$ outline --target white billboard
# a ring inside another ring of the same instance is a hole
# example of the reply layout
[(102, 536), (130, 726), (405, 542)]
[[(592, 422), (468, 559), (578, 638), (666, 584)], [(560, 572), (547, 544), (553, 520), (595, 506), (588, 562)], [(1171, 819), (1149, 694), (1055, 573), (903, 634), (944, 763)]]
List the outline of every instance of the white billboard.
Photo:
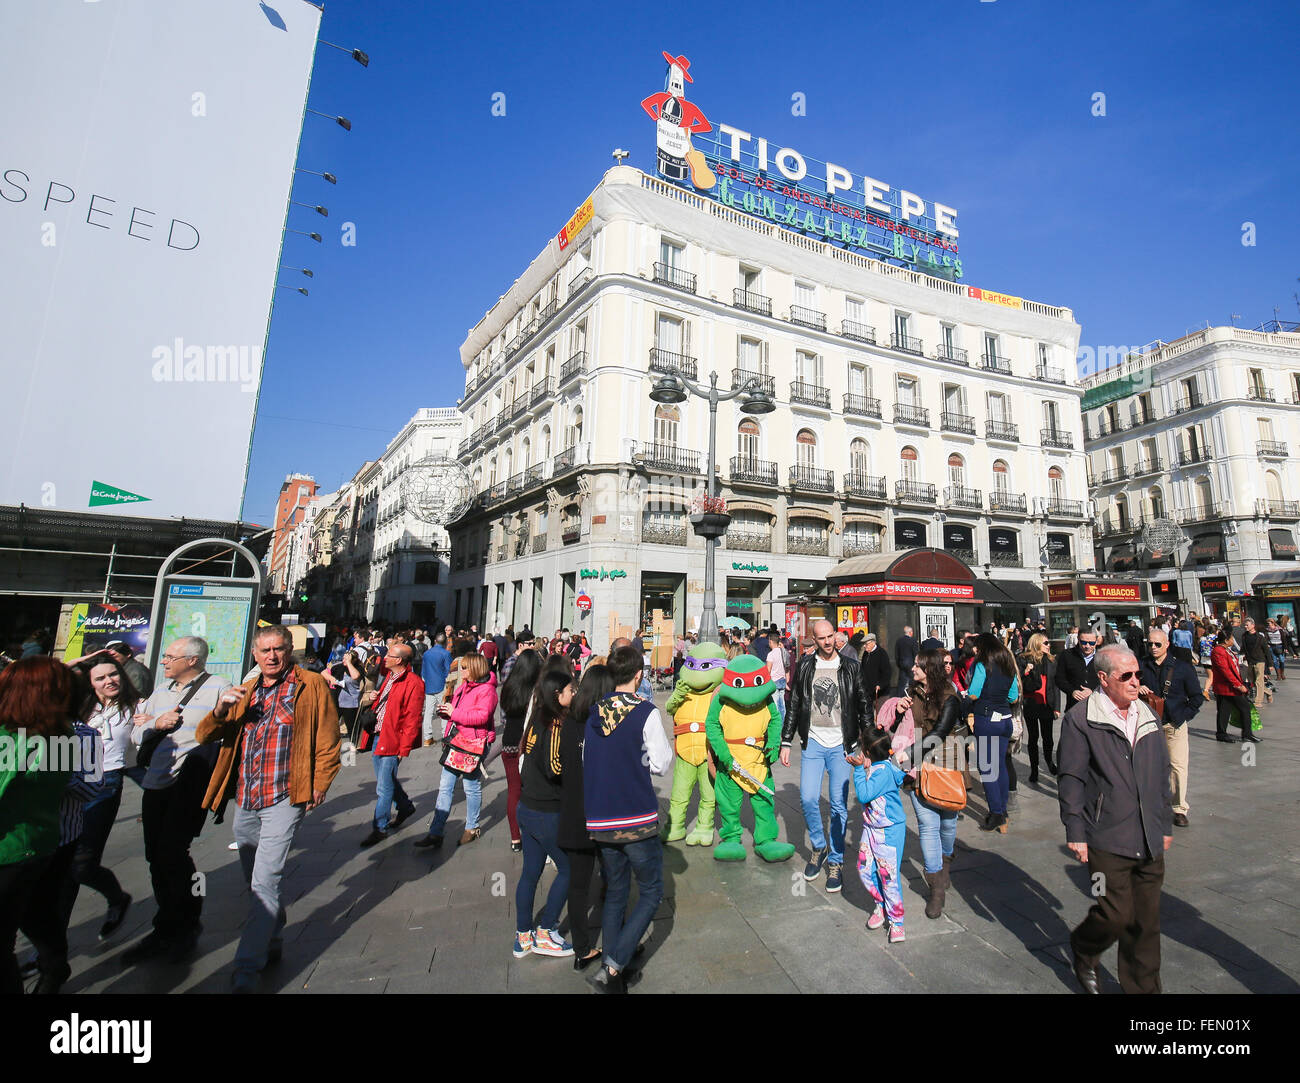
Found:
[(7, 401), (0, 430), (0, 503), (156, 517), (180, 516), (232, 520), (240, 516), (266, 333), (321, 11), (305, 0), (52, 0), (39, 3), (4, 2), (0, 101), (6, 102), (0, 130), (0, 366)]

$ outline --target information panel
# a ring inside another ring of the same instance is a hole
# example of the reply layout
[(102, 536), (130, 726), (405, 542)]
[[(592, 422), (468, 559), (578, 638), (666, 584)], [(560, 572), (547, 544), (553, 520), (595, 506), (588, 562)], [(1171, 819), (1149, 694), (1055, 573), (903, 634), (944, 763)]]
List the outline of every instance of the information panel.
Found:
[[(199, 636), (207, 641), (210, 651), (205, 669), (228, 679), (233, 685), (241, 682), (249, 665), (248, 648), (258, 599), (256, 584), (174, 582), (169, 579), (165, 584), (162, 616), (157, 634), (158, 658), (169, 643), (182, 636)], [(160, 661), (156, 667), (155, 679), (159, 684), (165, 679)]]

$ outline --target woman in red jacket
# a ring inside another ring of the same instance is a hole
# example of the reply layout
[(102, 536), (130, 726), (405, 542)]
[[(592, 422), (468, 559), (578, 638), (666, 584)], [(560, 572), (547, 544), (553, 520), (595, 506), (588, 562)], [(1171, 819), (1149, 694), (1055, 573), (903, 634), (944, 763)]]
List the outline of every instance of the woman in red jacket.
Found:
[(1234, 709), (1239, 713), (1242, 730), (1242, 739), (1254, 743), (1259, 740), (1251, 734), (1251, 705), (1247, 695), (1248, 689), (1242, 678), (1236, 657), (1229, 647), (1232, 637), (1228, 629), (1224, 628), (1219, 633), (1211, 653), (1212, 688), (1217, 700), (1216, 730), (1218, 742), (1235, 743), (1228, 733), (1228, 724)]
[[(438, 705), (438, 714), (447, 721), (446, 738), (454, 732), (459, 736), (458, 744), (466, 748), (481, 748), (485, 757), (495, 735), (494, 716), (498, 700), (495, 675), (490, 672), (488, 660), (480, 652), (465, 654), (461, 661), (463, 678), (454, 691), (451, 702)], [(458, 845), (471, 843), (480, 836), (478, 823), (481, 806), (482, 765), (468, 775), (460, 775), (443, 766), (435, 812), (426, 836), (416, 842), (415, 846), (436, 848), (442, 845), (444, 827), (451, 809), (457, 780), (462, 781), (467, 802), (466, 825)]]
[(390, 815), (395, 801), (398, 815), (391, 822), (391, 830), (396, 830), (415, 813), (415, 806), (397, 779), (399, 763), (419, 744), (424, 700), (424, 686), (421, 677), (410, 668), (413, 650), (409, 644), (393, 642), (384, 658), (385, 674), (372, 705), (378, 719), (374, 742), (373, 762), (377, 783), (377, 798), (371, 833), (360, 843), (362, 848), (373, 846), (390, 834)]

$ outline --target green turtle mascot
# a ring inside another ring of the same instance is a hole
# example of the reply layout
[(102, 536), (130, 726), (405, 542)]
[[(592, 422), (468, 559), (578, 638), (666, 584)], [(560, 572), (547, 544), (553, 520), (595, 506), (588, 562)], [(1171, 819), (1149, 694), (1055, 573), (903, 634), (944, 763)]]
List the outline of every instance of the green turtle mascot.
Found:
[(716, 803), (721, 814), (720, 843), (714, 850), (715, 860), (740, 861), (747, 857), (742, 843), (741, 808), (744, 795), (749, 794), (754, 820), (754, 851), (767, 862), (786, 861), (795, 852), (794, 844), (778, 842), (778, 827), (774, 812), (774, 789), (770, 767), (779, 756), (781, 719), (773, 698), (776, 688), (766, 663), (752, 655), (739, 655), (728, 662), (706, 718), (706, 737), (718, 767), (715, 782)]
[[(714, 838), (715, 794), (710, 776), (708, 750), (705, 732), (706, 720), (714, 693), (721, 681), (726, 663), (726, 652), (718, 644), (703, 643), (692, 646), (684, 658), (676, 686), (666, 705), (667, 712), (674, 719), (675, 759), (666, 843), (685, 839), (687, 845), (712, 845)], [(688, 836), (686, 829), (686, 810), (697, 782), (699, 787), (699, 808), (695, 827)]]

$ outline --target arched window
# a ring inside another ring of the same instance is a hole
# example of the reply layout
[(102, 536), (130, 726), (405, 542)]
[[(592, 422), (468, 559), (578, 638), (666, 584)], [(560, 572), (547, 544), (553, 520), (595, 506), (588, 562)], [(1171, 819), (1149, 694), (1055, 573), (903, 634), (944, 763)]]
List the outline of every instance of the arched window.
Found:
[(850, 446), (850, 456), (851, 470), (856, 473), (866, 475), (870, 473), (870, 449), (865, 439), (855, 437)]
[(481, 465), (475, 468), (473, 479), (473, 490), (476, 494), (481, 491), (483, 474)]
[(654, 416), (654, 440), (656, 444), (676, 447), (678, 440), (678, 431), (680, 419), (680, 410), (675, 406), (661, 404), (656, 408)]
[(900, 471), (901, 479), (906, 482), (915, 482), (917, 478), (918, 456), (916, 449), (910, 446), (905, 446), (900, 453)]
[(1165, 517), (1165, 510), (1162, 490), (1157, 486), (1153, 486), (1149, 492), (1149, 497), (1150, 515), (1153, 520)]
[(1007, 493), (1009, 490), (1009, 468), (1007, 463), (1003, 460), (998, 459), (994, 462), (992, 466), (994, 490), (1000, 493)]
[(738, 425), (737, 440), (737, 451), (740, 458), (748, 462), (752, 462), (758, 458), (760, 430), (758, 424), (751, 419), (745, 419)]
[(803, 468), (812, 468), (816, 466), (817, 442), (815, 434), (810, 429), (802, 429), (797, 434), (796, 443), (797, 464)]
[(1195, 495), (1195, 504), (1201, 509), (1208, 509), (1213, 503), (1211, 482), (1208, 476), (1202, 475), (1194, 481)]
[(513, 476), (513, 453), (511, 448), (506, 447), (503, 458), (503, 478), (507, 480)]
[(1048, 477), (1049, 499), (1053, 501), (1061, 501), (1065, 499), (1064, 488), (1064, 474), (1061, 468), (1053, 466), (1048, 470)]
[(949, 455), (948, 464), (949, 485), (956, 488), (965, 488), (965, 465), (964, 458), (959, 454), (954, 453)]
[(1271, 505), (1275, 506), (1281, 504), (1284, 500), (1279, 476), (1276, 471), (1268, 470), (1265, 477), (1267, 498)]
[(498, 480), (497, 469), (497, 461), (494, 456), (489, 462), (489, 467), (488, 482), (489, 486), (494, 486)]
[(549, 459), (552, 454), (552, 433), (551, 428), (548, 424), (543, 427), (541, 437), (541, 446), (543, 459)]
[(531, 454), (531, 441), (529, 437), (525, 436), (521, 442), (521, 468), (526, 469), (532, 465)]
[(583, 417), (582, 406), (575, 406), (572, 411), (569, 429), (567, 435), (567, 441), (568, 447), (574, 447), (582, 441)]
[(1129, 527), (1129, 512), (1128, 501), (1126, 495), (1121, 493), (1115, 495), (1115, 525), (1121, 530), (1127, 530)]

